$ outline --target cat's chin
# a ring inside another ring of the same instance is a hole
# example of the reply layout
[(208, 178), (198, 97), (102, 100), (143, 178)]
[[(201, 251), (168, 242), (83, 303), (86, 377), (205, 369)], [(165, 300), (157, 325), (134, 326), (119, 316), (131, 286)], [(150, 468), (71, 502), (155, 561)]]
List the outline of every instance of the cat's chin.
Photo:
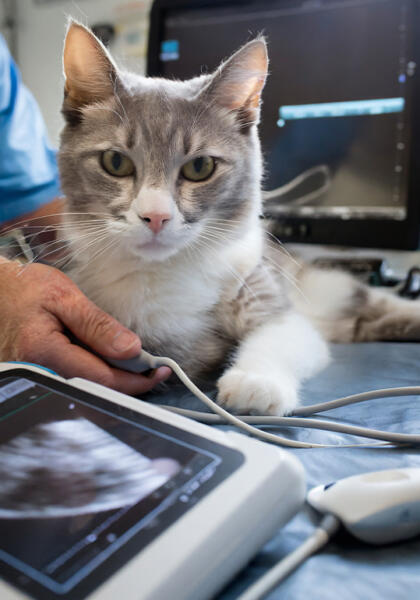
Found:
[(165, 245), (154, 240), (143, 244), (136, 245), (133, 249), (134, 253), (145, 261), (148, 262), (161, 262), (166, 260), (177, 253), (180, 249), (174, 245)]

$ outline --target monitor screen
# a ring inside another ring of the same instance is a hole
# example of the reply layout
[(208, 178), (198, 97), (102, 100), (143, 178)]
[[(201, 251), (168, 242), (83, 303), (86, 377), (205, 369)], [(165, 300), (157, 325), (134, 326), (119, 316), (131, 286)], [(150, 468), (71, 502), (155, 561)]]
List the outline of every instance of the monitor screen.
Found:
[(166, 77), (185, 78), (212, 70), (245, 42), (262, 32), (267, 37), (270, 61), (269, 76), (264, 92), (260, 132), (266, 164), (266, 176), (264, 180), (265, 213), (273, 216), (300, 219), (306, 224), (320, 219), (357, 222), (374, 220), (401, 222), (408, 217), (413, 82), (416, 71), (413, 49), (413, 0), (310, 0), (304, 1), (245, 3), (240, 8), (227, 1), (213, 6), (167, 7), (162, 25), (159, 55), (159, 72)]
[(243, 463), (241, 453), (146, 416), (39, 375), (32, 375), (27, 371), (19, 376), (0, 375), (0, 576), (37, 598), (49, 600), (59, 597), (69, 600), (81, 600), (186, 513)]

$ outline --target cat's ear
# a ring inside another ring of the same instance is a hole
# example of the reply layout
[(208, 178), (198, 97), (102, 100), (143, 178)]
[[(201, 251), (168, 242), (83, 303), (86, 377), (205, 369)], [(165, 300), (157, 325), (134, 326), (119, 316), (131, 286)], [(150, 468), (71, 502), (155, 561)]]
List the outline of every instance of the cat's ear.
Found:
[(75, 21), (71, 20), (68, 27), (64, 46), (63, 61), (63, 67), (65, 79), (65, 102), (69, 103), (71, 107), (76, 108), (98, 101), (104, 100), (114, 93), (115, 82), (117, 78), (117, 71), (111, 57), (105, 47), (90, 30)]
[(231, 111), (237, 111), (238, 118), (243, 126), (249, 126), (258, 122), (261, 94), (267, 75), (268, 63), (267, 49), (265, 39), (261, 37), (248, 43), (235, 53), (232, 57), (222, 64), (212, 76), (212, 80), (204, 92), (211, 95), (216, 103)]

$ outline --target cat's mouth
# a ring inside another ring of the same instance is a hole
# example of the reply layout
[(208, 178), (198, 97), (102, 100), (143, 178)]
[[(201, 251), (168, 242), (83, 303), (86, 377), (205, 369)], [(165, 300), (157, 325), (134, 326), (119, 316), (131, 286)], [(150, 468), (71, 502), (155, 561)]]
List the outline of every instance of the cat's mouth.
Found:
[(146, 242), (136, 244), (136, 248), (141, 251), (144, 250), (152, 250), (164, 248), (168, 248), (168, 245), (156, 239), (151, 240)]
[(155, 238), (146, 242), (140, 242), (136, 243), (134, 247), (136, 254), (147, 260), (155, 260), (162, 261), (176, 253), (179, 249), (176, 244), (167, 243)]
[(175, 231), (160, 232), (160, 234), (151, 236), (143, 236), (138, 230), (131, 233), (127, 240), (129, 248), (134, 255), (148, 261), (163, 261), (172, 256), (179, 253), (192, 243), (197, 236), (199, 230), (196, 227), (192, 232), (191, 228), (185, 228)]

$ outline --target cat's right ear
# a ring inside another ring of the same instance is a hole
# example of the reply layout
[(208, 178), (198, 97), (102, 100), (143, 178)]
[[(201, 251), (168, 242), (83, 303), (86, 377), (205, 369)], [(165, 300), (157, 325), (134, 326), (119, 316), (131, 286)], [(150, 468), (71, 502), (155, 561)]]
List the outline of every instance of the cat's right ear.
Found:
[(63, 67), (65, 79), (65, 93), (64, 108), (71, 109), (78, 109), (85, 105), (104, 100), (113, 95), (117, 78), (116, 68), (108, 52), (104, 46), (90, 30), (71, 19), (69, 23), (65, 40), (63, 58)]
[(259, 121), (261, 94), (266, 79), (268, 67), (268, 60), (266, 43), (264, 37), (260, 37), (247, 43), (217, 69), (215, 73), (211, 76), (210, 83), (203, 93), (210, 97), (211, 101), (237, 114), (241, 126), (245, 129)]

